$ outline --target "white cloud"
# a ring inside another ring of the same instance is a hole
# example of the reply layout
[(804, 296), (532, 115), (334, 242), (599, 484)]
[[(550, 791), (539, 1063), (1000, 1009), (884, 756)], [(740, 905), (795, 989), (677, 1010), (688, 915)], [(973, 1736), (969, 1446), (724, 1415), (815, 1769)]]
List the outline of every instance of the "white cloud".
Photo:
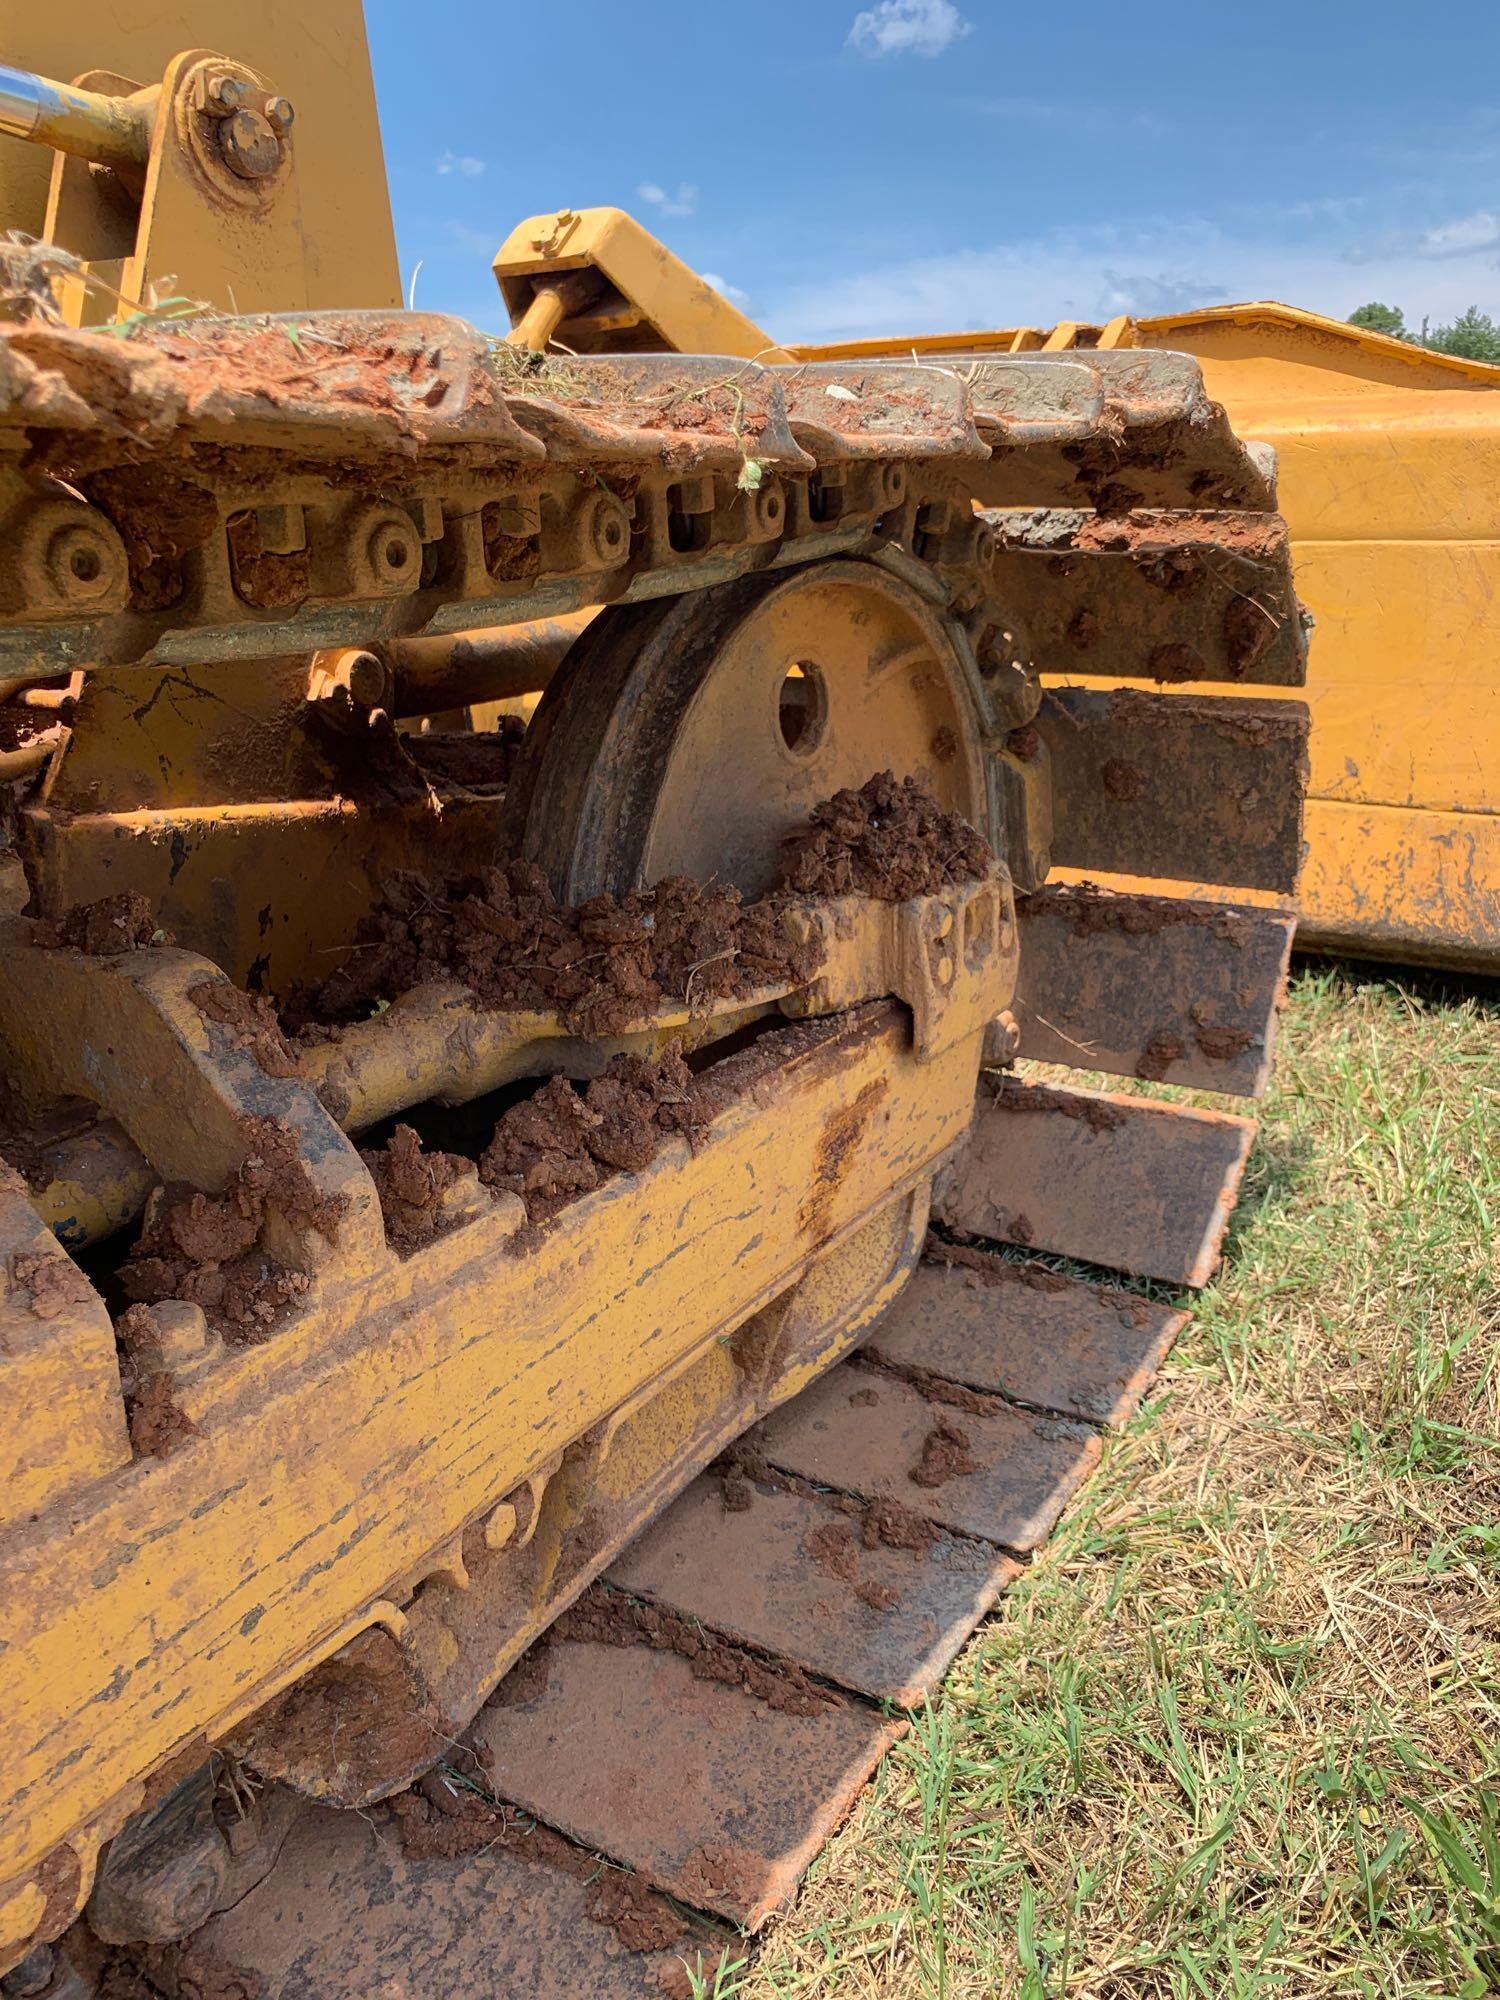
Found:
[(827, 272), (762, 299), (758, 317), (784, 340), (821, 341), (1027, 325), (1048, 326), (1061, 319), (1100, 321), (1125, 312), (1147, 315), (1221, 303), (1275, 299), (1340, 319), (1371, 298), (1401, 306), (1409, 324), (1450, 320), (1473, 302), (1500, 313), (1500, 273), (1492, 246), (1458, 248), (1439, 257), (1413, 239), (1356, 253), (1337, 242), (1301, 242), (1265, 215), (1252, 226), (1156, 219), (1128, 227), (1053, 230), (1028, 239), (970, 247), (939, 255), (891, 261), (840, 275)]
[(436, 171), (441, 177), (457, 174), (467, 178), (474, 178), (484, 174), (487, 165), (483, 159), (469, 155), (456, 155), (449, 149), (436, 162)]
[(1500, 216), (1488, 211), (1480, 211), (1468, 216), (1453, 219), (1427, 231), (1417, 246), (1422, 255), (1438, 258), (1469, 255), (1480, 251), (1500, 248)]
[(877, 5), (856, 15), (847, 38), (847, 45), (869, 58), (909, 54), (935, 58), (971, 29), (951, 0), (879, 0)]
[(702, 280), (738, 308), (742, 310), (749, 305), (750, 299), (747, 293), (729, 282), (719, 274), (711, 272), (700, 273)]
[(641, 200), (657, 208), (665, 217), (684, 217), (693, 215), (696, 211), (699, 194), (697, 186), (689, 184), (679, 184), (674, 193), (654, 182), (646, 182), (639, 185), (636, 191)]

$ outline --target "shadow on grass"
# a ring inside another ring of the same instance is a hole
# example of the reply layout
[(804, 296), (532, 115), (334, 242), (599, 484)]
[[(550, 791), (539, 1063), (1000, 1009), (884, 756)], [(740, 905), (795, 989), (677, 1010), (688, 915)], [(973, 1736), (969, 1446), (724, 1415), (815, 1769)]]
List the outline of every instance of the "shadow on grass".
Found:
[(1299, 1133), (1275, 1134), (1260, 1126), (1239, 1197), (1232, 1212), (1224, 1244), (1223, 1261), (1226, 1268), (1236, 1262), (1246, 1234), (1278, 1209), (1293, 1207), (1291, 1198), (1314, 1168), (1315, 1150), (1309, 1138)]
[(1380, 991), (1420, 1007), (1444, 1008), (1471, 1005), (1482, 1018), (1500, 1019), (1500, 976), (1389, 961), (1374, 961), (1326, 953), (1297, 951), (1293, 963), (1293, 975), (1300, 973), (1324, 978), (1343, 992)]

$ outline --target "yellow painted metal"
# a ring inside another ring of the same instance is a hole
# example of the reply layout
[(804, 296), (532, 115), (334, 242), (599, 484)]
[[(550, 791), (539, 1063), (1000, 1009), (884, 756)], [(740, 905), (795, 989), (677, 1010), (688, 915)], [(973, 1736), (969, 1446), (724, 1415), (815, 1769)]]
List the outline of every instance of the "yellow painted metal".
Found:
[(545, 308), (534, 323), (542, 341), (554, 335), (575, 352), (619, 351), (640, 348), (696, 354), (744, 356), (774, 362), (786, 359), (787, 353), (624, 211), (614, 208), (561, 209), (520, 223), (499, 247), (493, 265), (511, 319), (520, 333), (539, 282), (563, 272), (594, 271), (602, 285), (598, 298), (559, 321)]
[[(318, 0), (315, 26), (301, 0), (262, 0), (254, 8), (227, 10), (220, 0), (174, 0), (160, 7), (127, 7), (110, 0), (80, 0), (66, 7), (9, 8), (0, 37), (0, 59), (66, 82), (109, 72), (117, 81), (158, 86), (180, 53), (205, 44), (263, 76), (295, 109), (296, 226), (282, 222), (282, 235), (296, 239), (267, 264), (266, 232), (237, 229), (233, 203), (190, 189), (177, 201), (171, 173), (148, 194), (148, 276), (175, 277), (180, 288), (225, 308), (283, 309), (396, 305), (402, 300), (361, 0)], [(54, 156), (48, 148), (0, 135), (0, 226), (44, 235)], [(64, 224), (57, 240), (88, 258), (96, 251)], [(125, 256), (117, 244), (104, 255)]]
[[(175, 1393), (197, 1433), (169, 1458), (122, 1463), (117, 1385), (111, 1384), (112, 1425), (80, 1437), (27, 1400), (28, 1415), (58, 1443), (62, 1495), (0, 1537), (0, 1697), (10, 1741), (0, 1793), (0, 1899), (18, 1943), (38, 1924), (36, 1880), (71, 1885), (45, 1921), (50, 1935), (86, 1895), (97, 1848), (140, 1803), (143, 1778), (203, 1732), (219, 1740), (358, 1632), (380, 1624), (429, 1687), (487, 1685), (663, 1497), (664, 1465), (684, 1481), (718, 1445), (854, 1339), (885, 1267), (855, 1244), (892, 1205), (916, 1197), (968, 1126), (985, 1021), (1009, 998), (1016, 966), (1007, 892), (999, 880), (960, 897), (871, 910), (874, 946), (851, 917), (831, 927), (829, 987), (810, 1001), (843, 1008), (858, 988), (921, 990), (910, 1014), (893, 1004), (862, 1009), (750, 1070), (700, 1141), (668, 1140), (654, 1165), (586, 1194), (521, 1257), (511, 1242), (523, 1215), (515, 1196), (480, 1201), (468, 1219), (405, 1259), (387, 1247), (373, 1182), (307, 1082), (272, 1079), (190, 997), (215, 968), (185, 953), (160, 950), (101, 960), (31, 945), (23, 923), (0, 950), (0, 1011), (24, 1114), (83, 1096), (107, 1106), (163, 1179), (219, 1188), (257, 1143), (247, 1118), (273, 1119), (295, 1144), (307, 1189), (340, 1207), (336, 1224), (277, 1222), (267, 1248), (309, 1281), (303, 1304), (264, 1344), (205, 1352), (177, 1375)], [(603, 1446), (629, 1420), (640, 1485), (615, 1468), (598, 1492), (620, 1536), (536, 1567), (534, 1511), (569, 1451), (575, 1480), (608, 1462)], [(792, 1343), (718, 1344), (818, 1266), (829, 1302)], [(467, 1623), (457, 1536), (486, 1521), (485, 1546), (521, 1566), (491, 1580), (508, 1617)], [(65, 1260), (106, 1376), (115, 1368), (108, 1314)], [(465, 1032), (452, 1005), (431, 1026), (428, 1068), (441, 1071), (446, 1041)], [(654, 1421), (645, 1413), (652, 1384), (676, 1385)], [(896, 1231), (915, 1256), (922, 1215)], [(21, 1221), (47, 1235), (24, 1200)]]

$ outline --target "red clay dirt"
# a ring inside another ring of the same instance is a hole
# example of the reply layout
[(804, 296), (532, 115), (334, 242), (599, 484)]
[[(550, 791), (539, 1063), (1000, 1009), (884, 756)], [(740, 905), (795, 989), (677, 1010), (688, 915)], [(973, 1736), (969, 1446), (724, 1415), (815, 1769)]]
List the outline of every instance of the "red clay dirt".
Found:
[(741, 1688), (774, 1709), (794, 1716), (811, 1716), (842, 1704), (844, 1698), (812, 1681), (802, 1670), (787, 1662), (766, 1659), (721, 1640), (694, 1621), (656, 1604), (641, 1602), (596, 1584), (558, 1619), (544, 1636), (542, 1643), (591, 1642), (619, 1647), (641, 1645), (685, 1659), (698, 1679)]
[(173, 1299), (199, 1304), (227, 1341), (243, 1343), (262, 1339), (286, 1307), (307, 1288), (307, 1277), (280, 1264), (262, 1248), (261, 1238), (268, 1211), (274, 1207), (298, 1234), (313, 1229), (335, 1241), (341, 1205), (315, 1192), (297, 1152), (295, 1137), (275, 1119), (245, 1118), (240, 1123), (250, 1152), (221, 1193), (213, 1196), (189, 1188), (165, 1189), (120, 1270), (121, 1287), (132, 1301), (147, 1303)]
[(93, 955), (114, 956), (155, 945), (171, 945), (171, 935), (160, 929), (151, 899), (135, 892), (122, 892), (74, 907), (55, 919), (41, 919), (34, 923), (30, 941), (45, 948), (74, 948)]
[(399, 1124), (383, 1149), (361, 1151), (361, 1158), (372, 1175), (380, 1202), (389, 1244), (399, 1255), (406, 1256), (430, 1243), (446, 1227), (440, 1200), (447, 1189), (473, 1170), (469, 1159), (442, 1151), (425, 1151), (419, 1135), (411, 1126)]
[(188, 989), (188, 997), (206, 1018), (228, 1029), (232, 1048), (249, 1050), (265, 1073), (274, 1078), (288, 1078), (299, 1073), (299, 1055), (285, 1040), (271, 1002), (263, 995), (249, 993), (225, 980), (205, 980)]
[(810, 830), (791, 837), (785, 845), (781, 873), (781, 886), (799, 896), (839, 896), (859, 893), (887, 901), (902, 901), (983, 877), (994, 859), (985, 839), (960, 816), (945, 810), (919, 782), (909, 777), (899, 781), (888, 770), (871, 777), (859, 790), (844, 789), (812, 810)]
[(453, 979), (469, 987), (483, 1007), (556, 1012), (569, 1032), (592, 1038), (606, 1037), (638, 1022), (669, 997), (701, 1005), (778, 984), (802, 986), (816, 974), (822, 951), (786, 935), (778, 898), (745, 904), (735, 888), (676, 877), (622, 897), (604, 894), (576, 908), (558, 903), (539, 867), (516, 859), (473, 880), (440, 887), (412, 875), (396, 877), (379, 906), (360, 923), (350, 960), (319, 987), (294, 994), (288, 1013), (292, 1026), (333, 1025), (369, 1016), (376, 1006), (430, 980)]
[(454, 1859), (499, 1848), (523, 1860), (555, 1867), (570, 1875), (592, 1880), (588, 1909), (590, 1919), (613, 1930), (627, 1950), (645, 1953), (668, 1949), (691, 1928), (664, 1899), (635, 1876), (607, 1866), (527, 1815), (490, 1798), (474, 1781), (439, 1769), (423, 1778), (414, 1790), (394, 1797), (389, 1803), (406, 1856), (417, 1860)]
[(924, 1437), (918, 1463), (907, 1472), (910, 1482), (919, 1488), (933, 1490), (953, 1479), (971, 1474), (980, 1468), (971, 1451), (972, 1440), (969, 1434), (949, 1419), (941, 1419)]
[(533, 1228), (546, 1221), (577, 1195), (595, 1188), (614, 1171), (639, 1172), (652, 1162), (665, 1139), (676, 1132), (695, 1140), (711, 1119), (715, 1105), (703, 1084), (690, 1073), (675, 1043), (658, 1059), (632, 1054), (619, 1055), (581, 1092), (565, 1077), (555, 1077), (503, 1115), (480, 1161), (480, 1178), (494, 1190), (520, 1195)]
[(147, 1376), (136, 1394), (127, 1404), (130, 1442), (135, 1457), (166, 1458), (185, 1438), (198, 1434), (198, 1427), (174, 1401), (174, 1382), (170, 1372), (160, 1371)]
[(879, 1546), (925, 1555), (941, 1538), (941, 1531), (930, 1519), (886, 1497), (865, 1501), (851, 1495), (828, 1492), (814, 1483), (772, 1466), (753, 1442), (741, 1438), (710, 1469), (719, 1475), (722, 1504), (730, 1512), (747, 1512), (754, 1504), (757, 1489), (791, 1492), (819, 1500), (856, 1524), (861, 1547), (869, 1550)]
[(12, 1284), (26, 1292), (30, 1311), (36, 1319), (46, 1320), (59, 1317), (75, 1305), (86, 1303), (93, 1295), (92, 1289), (83, 1275), (70, 1260), (39, 1252), (15, 1252), (10, 1261), (10, 1277)]

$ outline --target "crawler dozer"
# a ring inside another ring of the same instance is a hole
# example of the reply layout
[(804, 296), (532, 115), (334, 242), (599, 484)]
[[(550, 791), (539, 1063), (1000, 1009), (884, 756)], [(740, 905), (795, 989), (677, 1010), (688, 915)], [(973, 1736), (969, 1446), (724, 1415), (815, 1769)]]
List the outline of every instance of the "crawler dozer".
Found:
[[(1017, 1070), (1019, 1059), (1251, 1098), (1266, 1082), (1292, 923), (1253, 899), (1290, 893), (1299, 867), (1307, 718), (1295, 698), (1132, 690), (1143, 663), (1191, 646), (1225, 679), (1295, 691), (1306, 655), (1269, 455), (1238, 440), (1188, 357), (1134, 350), (999, 357), (968, 367), (745, 361), (703, 292), (704, 352), (670, 355), (566, 271), (505, 279), (518, 327), (510, 341), (399, 302), (358, 11), (324, 5), (314, 39), (298, 9), (127, 33), (115, 8), (28, 24), (0, 80), (6, 244), (0, 347), (0, 1048), (0, 1369), (6, 1408), (0, 1523), (0, 1959), (7, 1995), (488, 1993), (685, 1993), (688, 1966), (779, 1906), (852, 1794), (1142, 1396), (1184, 1313), (1105, 1274), (1192, 1288), (1212, 1272), (1253, 1130), (1248, 1118)], [(1085, 619), (1100, 689), (1045, 688)], [(557, 326), (593, 316), (591, 351), (552, 350)], [(1101, 872), (1153, 885), (1124, 895), (1082, 885)], [(1191, 881), (1246, 894), (1238, 905), (1182, 896)]]
[[(1493, 663), (1500, 636), (1500, 546), (1495, 537), (1495, 494), (1500, 488), (1500, 367), (1446, 356), (1286, 305), (1259, 302), (1156, 317), (779, 347), (686, 269), (616, 210), (521, 224), (496, 260), (517, 312), (538, 276), (571, 270), (577, 297), (589, 287), (610, 301), (611, 337), (692, 345), (709, 325), (727, 351), (811, 362), (923, 361), (960, 371), (997, 357), (1161, 350), (1197, 357), (1206, 386), (1239, 432), (1275, 446), (1298, 589), (1317, 629), (1307, 690), (1312, 723), (1306, 862), (1298, 891), (1299, 940), (1304, 946), (1492, 973), (1500, 969), (1500, 698)], [(1079, 626), (1049, 669), (1063, 686), (1097, 686), (1089, 626)], [(1166, 664), (1172, 684), (1189, 692), (1218, 694), (1208, 655), (1181, 654)], [(598, 304), (558, 329), (568, 343), (597, 339)], [(1253, 662), (1235, 677), (1240, 687), (1256, 681)]]

